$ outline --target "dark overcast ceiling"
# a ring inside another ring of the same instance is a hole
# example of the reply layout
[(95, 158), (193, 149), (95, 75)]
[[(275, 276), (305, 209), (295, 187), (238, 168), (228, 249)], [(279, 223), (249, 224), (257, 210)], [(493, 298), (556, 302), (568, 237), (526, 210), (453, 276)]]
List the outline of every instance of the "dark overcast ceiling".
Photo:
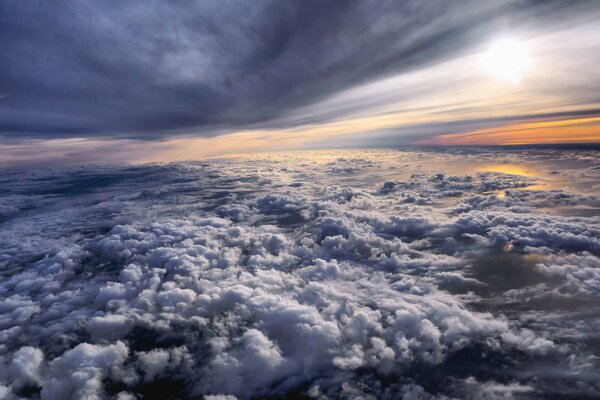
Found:
[(0, 5), (0, 135), (6, 138), (106, 136), (151, 139), (182, 133), (209, 136), (228, 130), (252, 125), (267, 126), (275, 118), (290, 114), (297, 108), (367, 80), (449, 58), (497, 30), (512, 26), (539, 26), (563, 17), (566, 12), (584, 12), (586, 2), (560, 1), (302, 1), (203, 1), (193, 2), (51, 1), (4, 0)]

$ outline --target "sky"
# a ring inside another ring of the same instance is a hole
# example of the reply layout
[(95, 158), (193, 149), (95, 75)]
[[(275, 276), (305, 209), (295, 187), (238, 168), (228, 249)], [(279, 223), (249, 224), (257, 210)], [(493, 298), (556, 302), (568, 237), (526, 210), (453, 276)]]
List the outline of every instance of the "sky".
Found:
[(600, 0), (161, 0), (0, 0), (0, 400), (205, 399), (492, 400), (599, 399), (600, 387)]
[(260, 1), (135, 2), (101, 1), (44, 2), (8, 0), (0, 3), (0, 165), (23, 165), (62, 162), (161, 161), (253, 151), (338, 147), (390, 147), (406, 145), (496, 145), (600, 142), (600, 79), (596, 70), (600, 59), (600, 5), (597, 1), (531, 0), (464, 1), (304, 1), (300, 2)]

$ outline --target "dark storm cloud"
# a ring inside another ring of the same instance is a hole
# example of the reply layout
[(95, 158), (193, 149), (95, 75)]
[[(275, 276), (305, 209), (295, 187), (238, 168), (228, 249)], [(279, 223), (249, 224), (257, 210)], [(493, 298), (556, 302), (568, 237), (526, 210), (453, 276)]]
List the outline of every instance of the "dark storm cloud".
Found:
[(569, 12), (580, 13), (587, 4), (559, 1), (463, 1), (459, 3), (433, 0), (425, 2), (309, 1), (296, 2), (262, 1), (143, 2), (85, 1), (45, 2), (8, 0), (0, 5), (0, 135), (9, 138), (35, 137), (122, 136), (141, 138), (160, 138), (179, 131), (209, 136), (237, 127), (266, 124), (275, 118), (287, 115), (296, 108), (373, 78), (403, 71), (447, 58), (488, 35), (493, 29), (514, 25), (549, 23)]

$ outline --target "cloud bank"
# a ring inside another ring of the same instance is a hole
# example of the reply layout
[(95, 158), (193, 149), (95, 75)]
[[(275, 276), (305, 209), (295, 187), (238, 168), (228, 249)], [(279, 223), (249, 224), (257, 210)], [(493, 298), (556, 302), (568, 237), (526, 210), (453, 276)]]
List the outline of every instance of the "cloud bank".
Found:
[[(356, 86), (454, 59), (503, 31), (535, 31), (596, 15), (595, 2), (551, 1), (463, 1), (451, 4), (436, 0), (415, 3), (383, 2), (342, 2), (305, 1), (295, 4), (265, 0), (256, 2), (233, 1), (229, 2), (197, 1), (180, 5), (153, 1), (123, 4), (119, 2), (79, 2), (29, 4), (19, 1), (3, 2), (0, 14), (0, 35), (4, 39), (0, 54), (0, 134), (4, 140), (43, 139), (94, 137), (160, 139), (183, 133), (206, 137), (248, 128), (282, 129), (319, 121), (331, 121), (347, 115), (353, 97), (309, 113), (305, 108)], [(389, 95), (361, 102), (360, 109), (390, 101)], [(598, 100), (593, 86), (580, 94), (589, 105)], [(406, 96), (419, 96), (423, 88), (412, 86), (401, 89)]]
[[(600, 218), (598, 214), (598, 158), (594, 152), (546, 150), (506, 152), (458, 150), (454, 153), (361, 151), (302, 153), (126, 167), (79, 167), (11, 173), (2, 178), (0, 249), (0, 398), (85, 399), (181, 398), (242, 399), (273, 397), (445, 399), (456, 398), (522, 399), (543, 397), (592, 398), (600, 394), (596, 341), (600, 279)], [(538, 172), (531, 177), (481, 168), (492, 161), (501, 165), (519, 162)], [(446, 162), (445, 171), (434, 168), (441, 156)], [(558, 182), (572, 182), (561, 189), (551, 187)]]

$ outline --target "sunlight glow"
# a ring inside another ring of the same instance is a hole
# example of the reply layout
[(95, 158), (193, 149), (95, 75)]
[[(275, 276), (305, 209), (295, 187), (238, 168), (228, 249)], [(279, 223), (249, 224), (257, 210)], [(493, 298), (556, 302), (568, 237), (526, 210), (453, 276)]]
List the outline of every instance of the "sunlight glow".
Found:
[(484, 166), (479, 168), (479, 171), (490, 172), (496, 172), (514, 175), (517, 175), (530, 177), (535, 176), (535, 173), (530, 170), (518, 165), (514, 164), (510, 164), (506, 163), (507, 164), (497, 164)]
[(525, 72), (531, 69), (533, 63), (528, 46), (525, 43), (512, 39), (505, 38), (494, 42), (491, 46), (481, 57), (481, 65), (484, 71), (491, 76), (499, 80), (518, 84)]

